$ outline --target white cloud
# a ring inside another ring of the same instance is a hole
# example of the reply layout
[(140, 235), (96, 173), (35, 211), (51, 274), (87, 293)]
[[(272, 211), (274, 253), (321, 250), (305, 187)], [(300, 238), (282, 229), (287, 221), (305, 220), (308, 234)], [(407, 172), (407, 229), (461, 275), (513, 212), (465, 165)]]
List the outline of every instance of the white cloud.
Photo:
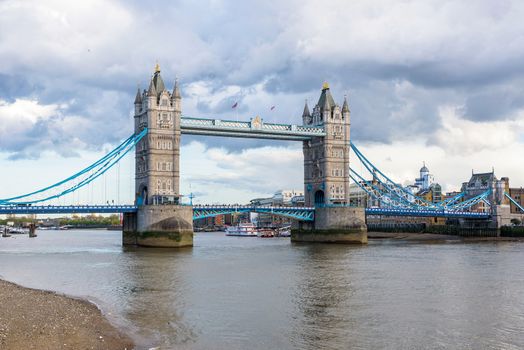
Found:
[[(494, 151), (503, 154), (514, 145), (518, 144), (520, 138), (523, 134), (522, 132), (524, 124), (524, 114), (518, 120), (483, 122), (475, 122), (468, 120), (462, 119), (456, 108), (448, 107), (442, 109), (441, 113), (442, 124), (442, 128), (436, 131), (430, 142), (436, 143), (445, 149), (448, 154), (468, 156), (474, 153), (485, 151)], [(511, 161), (511, 159), (506, 160)]]
[(17, 99), (13, 102), (9, 102), (4, 100), (0, 100), (0, 149), (12, 139), (20, 136), (20, 134), (33, 127), (37, 122), (47, 120), (51, 117), (57, 115), (64, 106), (60, 106), (56, 104), (44, 105), (35, 100)]

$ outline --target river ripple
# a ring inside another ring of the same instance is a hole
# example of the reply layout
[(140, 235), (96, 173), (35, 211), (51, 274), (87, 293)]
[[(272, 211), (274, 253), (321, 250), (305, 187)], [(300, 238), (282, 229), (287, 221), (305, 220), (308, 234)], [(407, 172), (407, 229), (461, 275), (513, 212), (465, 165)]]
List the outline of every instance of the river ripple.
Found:
[(156, 249), (123, 249), (119, 232), (110, 231), (41, 231), (35, 240), (21, 236), (0, 239), (0, 277), (29, 287), (52, 290), (89, 299), (98, 304), (111, 320), (129, 331), (141, 348), (159, 346), (163, 349), (376, 349), (524, 349), (524, 242), (507, 242), (464, 244), (414, 244), (372, 240), (368, 246), (290, 244), (289, 239), (269, 239), (226, 237), (221, 233), (201, 233), (196, 235), (194, 248), (174, 250)]

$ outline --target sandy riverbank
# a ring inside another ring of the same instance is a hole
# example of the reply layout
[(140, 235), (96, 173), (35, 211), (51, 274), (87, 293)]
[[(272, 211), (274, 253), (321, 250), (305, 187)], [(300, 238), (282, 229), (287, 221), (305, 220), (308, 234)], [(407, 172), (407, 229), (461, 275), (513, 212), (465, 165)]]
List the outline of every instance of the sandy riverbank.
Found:
[(132, 349), (134, 345), (130, 338), (121, 333), (108, 322), (97, 307), (89, 302), (68, 297), (50, 292), (24, 288), (8, 282), (0, 280), (0, 349), (20, 350), (24, 349), (93, 349), (97, 350), (110, 349)]

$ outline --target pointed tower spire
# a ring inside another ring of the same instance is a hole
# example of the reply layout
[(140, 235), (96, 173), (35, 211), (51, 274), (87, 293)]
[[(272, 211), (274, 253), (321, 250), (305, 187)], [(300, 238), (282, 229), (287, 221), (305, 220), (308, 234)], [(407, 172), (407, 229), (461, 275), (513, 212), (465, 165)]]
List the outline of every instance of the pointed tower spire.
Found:
[(180, 89), (178, 81), (178, 78), (176, 78), (175, 81), (172, 95), (172, 99), (180, 99), (181, 97)]
[(331, 108), (329, 101), (328, 97), (327, 99), (326, 97), (323, 101), (324, 102), (322, 106), (322, 110), (327, 111), (329, 111)]
[(157, 92), (155, 86), (154, 81), (155, 80), (151, 79), (150, 84), (148, 90), (148, 96), (156, 96), (157, 94)]
[(349, 108), (347, 100), (347, 96), (345, 94), (344, 99), (342, 110), (342, 113), (347, 113), (349, 112)]
[(322, 90), (321, 95), (317, 104), (323, 111), (330, 110), (331, 110), (331, 108), (335, 106), (335, 103), (332, 96), (330, 92), (329, 84), (327, 82), (323, 82)]
[(138, 87), (135, 99), (134, 104), (141, 104), (142, 102), (142, 98), (140, 88)]
[(304, 118), (305, 117), (309, 117), (311, 116), (307, 102), (307, 98), (305, 101), (305, 104), (304, 109), (302, 117)]

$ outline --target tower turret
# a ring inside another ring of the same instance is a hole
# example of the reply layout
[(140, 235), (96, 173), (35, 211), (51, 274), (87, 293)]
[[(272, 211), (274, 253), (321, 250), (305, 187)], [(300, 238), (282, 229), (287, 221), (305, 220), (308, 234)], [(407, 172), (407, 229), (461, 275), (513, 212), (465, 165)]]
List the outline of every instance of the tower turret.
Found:
[(171, 97), (172, 106), (175, 108), (175, 111), (181, 111), (181, 94), (178, 79), (178, 77), (175, 81), (173, 91)]
[(157, 95), (157, 93), (153, 79), (151, 79), (147, 93), (147, 95), (148, 107), (150, 108), (156, 105)]
[(344, 96), (344, 100), (342, 109), (342, 113), (345, 114), (347, 113), (348, 115), (350, 112), (348, 104), (347, 97), (348, 96)]
[(311, 116), (308, 105), (307, 100), (306, 98), (303, 114), (302, 116), (303, 122), (303, 124), (306, 125), (311, 124)]
[(138, 86), (134, 103), (135, 107), (135, 115), (139, 114), (140, 111), (142, 107), (142, 97), (141, 92), (139, 87)]

